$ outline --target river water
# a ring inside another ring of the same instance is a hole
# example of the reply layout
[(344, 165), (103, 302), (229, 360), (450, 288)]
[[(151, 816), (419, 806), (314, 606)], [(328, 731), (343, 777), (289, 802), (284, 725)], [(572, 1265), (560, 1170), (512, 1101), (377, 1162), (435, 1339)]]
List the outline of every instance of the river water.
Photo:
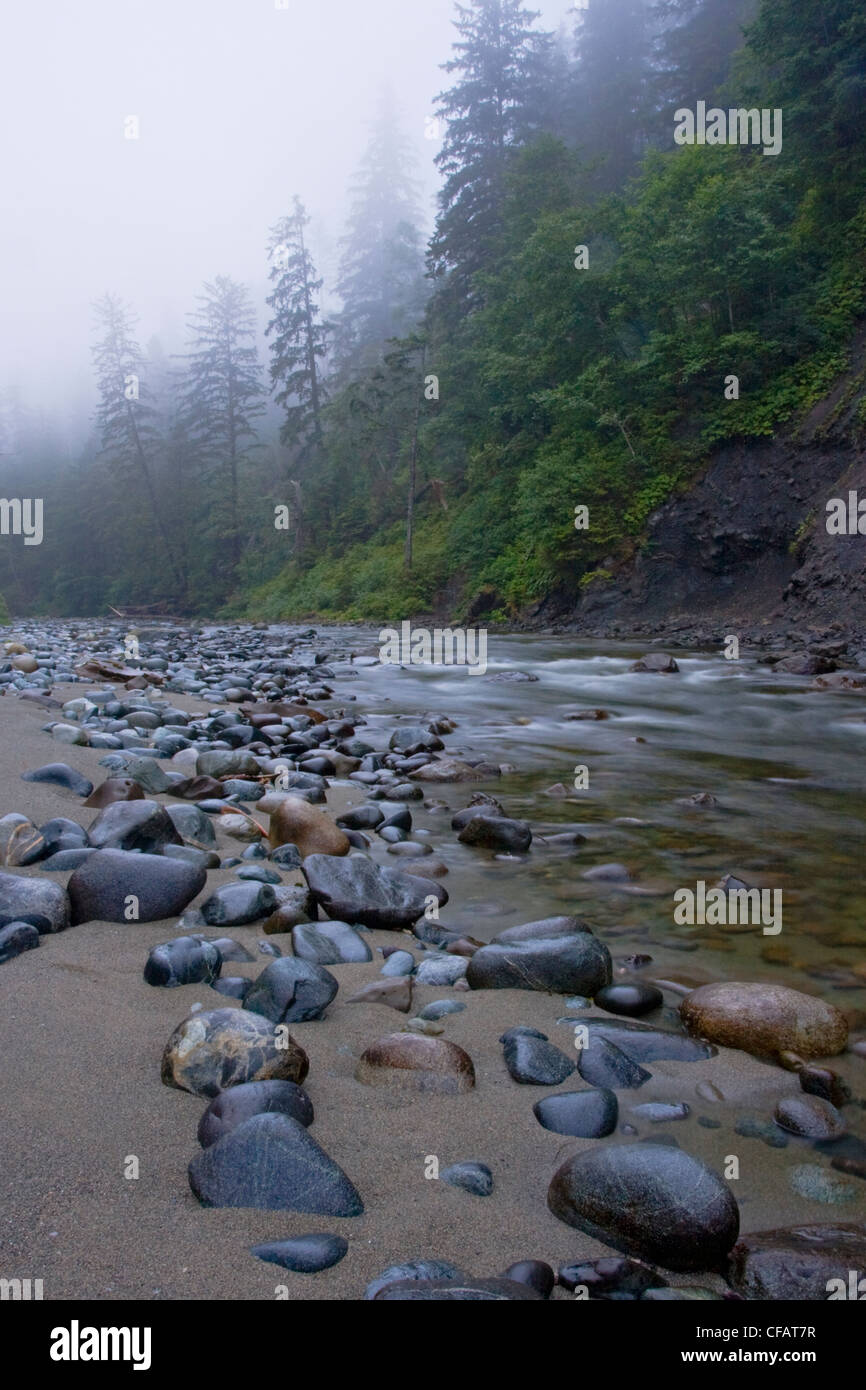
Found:
[[(438, 810), (412, 805), (416, 825), (451, 871), (444, 881), (452, 896), (442, 919), (485, 941), (508, 925), (565, 911), (582, 916), (608, 941), (614, 954), (647, 953), (653, 957), (652, 974), (689, 983), (718, 979), (768, 980), (823, 995), (841, 1007), (862, 1007), (866, 985), (861, 887), (866, 799), (861, 761), (866, 745), (866, 693), (814, 689), (808, 679), (775, 674), (747, 656), (732, 662), (719, 654), (674, 651), (680, 674), (633, 673), (628, 668), (647, 649), (631, 644), (545, 637), (491, 636), (486, 677), (468, 674), (466, 667), (362, 666), (350, 688), (368, 718), (370, 739), (396, 716), (450, 715), (459, 727), (445, 738), (446, 755), (478, 757), (514, 768), (491, 782), (430, 788), (426, 800), (447, 803)], [(782, 930), (765, 934), (762, 924), (730, 927), (675, 924), (673, 893), (703, 880), (708, 888), (729, 872), (753, 887), (782, 890)], [(460, 809), (478, 788), (497, 796), (510, 816), (531, 821), (535, 839), (528, 854), (513, 858), (462, 846), (450, 828), (449, 809)], [(612, 861), (627, 866), (632, 882), (614, 885), (582, 878), (586, 869)], [(378, 650), (377, 632), (352, 629), (339, 634), (360, 652)], [(578, 844), (548, 843), (545, 836), (573, 830), (586, 838)], [(573, 721), (565, 716), (596, 707), (608, 711), (608, 719)], [(717, 804), (691, 807), (679, 801), (709, 792)], [(490, 676), (521, 671), (537, 681), (491, 681)], [(582, 764), (589, 774), (586, 790), (574, 790), (575, 769)], [(557, 783), (568, 795), (547, 793)]]

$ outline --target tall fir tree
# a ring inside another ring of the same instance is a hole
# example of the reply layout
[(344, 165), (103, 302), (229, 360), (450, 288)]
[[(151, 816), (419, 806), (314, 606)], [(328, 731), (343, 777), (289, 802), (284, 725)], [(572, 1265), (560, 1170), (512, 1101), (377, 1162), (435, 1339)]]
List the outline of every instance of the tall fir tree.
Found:
[[(142, 488), (165, 554), (174, 584), (176, 601), (182, 604), (186, 598), (186, 574), (182, 558), (170, 533), (159, 492), (158, 463), (161, 444), (157, 423), (157, 411), (149, 396), (146, 358), (135, 336), (136, 317), (117, 296), (107, 294), (93, 306), (98, 338), (92, 349), (99, 399), (96, 417), (103, 455), (113, 473), (135, 489)], [(125, 496), (127, 514), (135, 494)], [(127, 516), (128, 526), (135, 528), (138, 519)]]
[(593, 183), (597, 191), (606, 192), (619, 189), (635, 171), (647, 146), (652, 118), (651, 45), (648, 0), (590, 0), (579, 12), (576, 30), (576, 60), (572, 74), (570, 136), (585, 162), (593, 166)]
[(732, 56), (745, 42), (744, 28), (753, 20), (759, 0), (652, 0), (651, 19), (654, 29), (654, 100), (657, 110), (659, 145), (673, 146), (673, 111), (679, 107), (693, 108), (699, 99), (711, 104), (727, 80)]
[(538, 15), (525, 9), (521, 0), (470, 0), (469, 5), (457, 4), (455, 56), (443, 65), (443, 71), (459, 74), (453, 86), (437, 96), (439, 115), (448, 123), (436, 164), (446, 179), (439, 196), (440, 211), (428, 255), (429, 273), (440, 282), (436, 305), (446, 318), (463, 315), (479, 304), (481, 296), (475, 276), (488, 265), (497, 245), (509, 152), (532, 134), (539, 118), (538, 91), (533, 79), (549, 46), (549, 37), (533, 28)]
[(188, 316), (190, 334), (187, 375), (183, 390), (183, 420), (201, 481), (200, 504), (209, 503), (210, 539), (216, 542), (216, 553), (210, 557), (235, 573), (243, 549), (240, 499), (242, 476), (250, 449), (257, 441), (256, 419), (265, 412), (266, 398), (256, 342), (256, 320), (247, 287), (224, 275), (207, 284), (198, 298), (199, 308)]
[(358, 372), (380, 360), (387, 340), (409, 333), (422, 314), (425, 296), (424, 263), (417, 184), (413, 176), (414, 153), (402, 130), (389, 89), (383, 91), (365, 154), (350, 190), (350, 207), (346, 232), (341, 241), (342, 251), (337, 289), (344, 306), (336, 321), (335, 361), (339, 371)]
[(266, 301), (273, 313), (265, 331), (271, 342), (270, 376), (276, 402), (286, 411), (280, 434), (281, 442), (303, 458), (311, 450), (319, 450), (322, 442), (322, 411), (325, 393), (319, 361), (326, 357), (328, 325), (322, 322), (318, 300), (324, 281), (317, 277), (314, 264), (305, 239), (305, 229), (310, 220), (300, 199), (296, 195), (292, 214), (279, 220), (272, 229), (268, 246), (269, 276), (273, 289)]

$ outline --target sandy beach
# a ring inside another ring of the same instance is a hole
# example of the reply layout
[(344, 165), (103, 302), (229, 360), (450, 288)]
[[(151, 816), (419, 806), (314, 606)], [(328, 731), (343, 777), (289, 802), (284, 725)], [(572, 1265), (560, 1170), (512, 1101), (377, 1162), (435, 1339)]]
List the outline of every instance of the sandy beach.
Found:
[[(292, 1299), (356, 1299), (388, 1265), (418, 1258), (449, 1259), (475, 1277), (495, 1276), (519, 1259), (541, 1259), (555, 1267), (612, 1253), (608, 1248), (557, 1220), (545, 1206), (549, 1181), (560, 1161), (598, 1141), (565, 1138), (540, 1127), (531, 1107), (547, 1088), (515, 1084), (506, 1072), (498, 1037), (517, 1024), (538, 1028), (566, 1051), (573, 1035), (555, 1020), (566, 1012), (563, 998), (525, 990), (454, 991), (417, 985), (412, 1011), (451, 993), (466, 1009), (446, 1018), (444, 1036), (467, 1050), (475, 1063), (477, 1087), (465, 1095), (412, 1097), (355, 1081), (356, 1060), (372, 1040), (401, 1028), (406, 1018), (387, 1006), (347, 1004), (346, 997), (381, 971), (380, 947), (397, 941), (423, 955), (410, 933), (371, 932), (372, 962), (331, 967), (341, 987), (324, 1020), (293, 1024), (290, 1031), (310, 1056), (307, 1091), (315, 1107), (314, 1136), (352, 1179), (365, 1201), (363, 1216), (341, 1220), (280, 1212), (203, 1209), (188, 1188), (187, 1166), (197, 1150), (196, 1127), (206, 1101), (160, 1084), (160, 1059), (168, 1036), (196, 1002), (207, 1009), (234, 1005), (203, 984), (163, 990), (145, 984), (141, 971), (150, 948), (176, 934), (174, 921), (120, 924), (92, 922), (41, 939), (41, 945), (0, 967), (0, 1039), (5, 1065), (0, 1184), (0, 1272), (7, 1277), (42, 1278), (45, 1299), (273, 1299), (282, 1284)], [(687, 1101), (692, 1111), (686, 1120), (662, 1129), (720, 1173), (729, 1154), (739, 1155), (741, 1176), (735, 1187), (744, 1231), (831, 1218), (835, 1210), (796, 1198), (782, 1178), (785, 1166), (807, 1160), (805, 1141), (792, 1142), (784, 1154), (733, 1133), (732, 1105), (771, 1114), (778, 1097), (799, 1092), (797, 1076), (738, 1052), (725, 1050), (704, 1062), (654, 1062), (652, 1080), (639, 1093), (620, 1093), (621, 1123), (630, 1104), (654, 1100)], [(13, 697), (0, 700), (3, 809), (24, 812), (37, 824), (61, 814), (89, 824), (98, 812), (80, 809), (80, 798), (58, 787), (20, 781), (20, 772), (59, 757), (99, 783), (99, 750), (55, 745), (41, 727), (51, 713)], [(336, 1267), (313, 1275), (290, 1274), (249, 1254), (249, 1245), (327, 1229), (346, 1236), (350, 1252)], [(425, 1177), (426, 1160), (434, 1154), (442, 1167), (465, 1158), (486, 1162), (494, 1173), (494, 1193), (485, 1199)], [(230, 929), (229, 934), (257, 954), (254, 963), (227, 966), (223, 974), (257, 974), (269, 960), (257, 952), (261, 924)], [(864, 1219), (866, 1183), (839, 1215), (847, 1221)], [(696, 1095), (697, 1084), (711, 1080), (730, 1103), (716, 1106)], [(364, 800), (361, 788), (350, 785), (329, 791), (328, 804)], [(716, 1276), (678, 1274), (670, 1282), (724, 1288)], [(214, 870), (197, 903), (233, 876), (230, 870)], [(864, 1062), (849, 1055), (832, 1064), (855, 1080)], [(129, 1155), (139, 1158), (139, 1179), (124, 1178)], [(446, 789), (455, 807), (466, 798), (462, 788)], [(698, 1124), (700, 1114), (722, 1120), (719, 1129)], [(55, 690), (60, 699), (81, 693), (81, 686)], [(197, 709), (196, 701), (177, 695), (181, 708)], [(221, 841), (220, 854), (234, 853), (237, 843)], [(285, 954), (291, 951), (290, 937), (276, 937)]]

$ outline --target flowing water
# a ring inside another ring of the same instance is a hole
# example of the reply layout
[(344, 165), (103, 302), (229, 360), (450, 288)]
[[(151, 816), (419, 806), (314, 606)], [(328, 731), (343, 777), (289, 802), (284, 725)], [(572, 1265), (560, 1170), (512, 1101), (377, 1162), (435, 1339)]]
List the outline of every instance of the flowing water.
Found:
[[(489, 643), (487, 679), (459, 667), (386, 665), (361, 668), (351, 688), (368, 717), (370, 737), (396, 715), (448, 714), (460, 725), (445, 741), (447, 755), (463, 754), (514, 767), (492, 782), (431, 788), (426, 799), (458, 810), (478, 788), (500, 798), (508, 815), (531, 821), (535, 839), (527, 855), (511, 858), (461, 846), (450, 828), (449, 809), (412, 812), (451, 874), (446, 881), (453, 897), (442, 918), (484, 940), (513, 923), (570, 911), (586, 918), (617, 952), (649, 953), (655, 974), (684, 979), (766, 979), (823, 995), (844, 1008), (863, 1004), (865, 931), (860, 903), (866, 799), (860, 760), (866, 747), (866, 694), (815, 689), (803, 678), (777, 675), (748, 657), (734, 662), (715, 654), (675, 652), (680, 674), (633, 673), (628, 668), (646, 649), (631, 644), (531, 636), (494, 636)], [(676, 926), (674, 892), (703, 880), (708, 888), (728, 872), (756, 887), (782, 891), (782, 930), (766, 934), (762, 925)], [(613, 861), (625, 865), (633, 878), (627, 885), (587, 881), (581, 876), (592, 866)], [(578, 844), (548, 843), (544, 837), (568, 830), (586, 837)], [(566, 716), (596, 707), (608, 711), (608, 719), (573, 721)], [(378, 636), (351, 631), (355, 649), (374, 650)], [(491, 681), (489, 675), (519, 671), (538, 677), (533, 681)], [(574, 790), (575, 769), (582, 765), (589, 771), (586, 790)], [(716, 805), (680, 805), (701, 792), (713, 795)], [(568, 794), (548, 794), (559, 782)]]

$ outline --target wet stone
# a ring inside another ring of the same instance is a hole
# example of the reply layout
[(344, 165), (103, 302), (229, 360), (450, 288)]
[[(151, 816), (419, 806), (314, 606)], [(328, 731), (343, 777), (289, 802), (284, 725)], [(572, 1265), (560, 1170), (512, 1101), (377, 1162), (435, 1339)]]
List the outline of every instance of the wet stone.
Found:
[(590, 1035), (589, 1043), (579, 1051), (577, 1066), (581, 1077), (591, 1085), (614, 1089), (638, 1089), (650, 1079), (652, 1074), (629, 1057), (618, 1047), (604, 1038)]
[(352, 1182), (298, 1121), (278, 1112), (255, 1114), (199, 1153), (189, 1165), (189, 1180), (193, 1193), (205, 1207), (247, 1207), (345, 1217), (361, 1215), (364, 1203)]
[(775, 1121), (790, 1133), (808, 1138), (827, 1141), (843, 1138), (847, 1128), (843, 1118), (832, 1103), (818, 1096), (810, 1095), (784, 1097), (776, 1106)]
[(291, 1037), (279, 1039), (280, 1047), (274, 1027), (260, 1015), (243, 1009), (226, 1008), (193, 1013), (174, 1030), (163, 1053), (161, 1075), (164, 1084), (210, 1098), (232, 1086), (252, 1081), (276, 1079), (303, 1082), (309, 1065), (306, 1053)]
[(277, 1112), (290, 1116), (306, 1127), (313, 1123), (314, 1110), (307, 1094), (300, 1085), (286, 1080), (263, 1080), (236, 1085), (218, 1094), (210, 1103), (199, 1121), (197, 1136), (202, 1147), (208, 1147), (240, 1124), (257, 1114)]
[(618, 1118), (618, 1105), (616, 1097), (611, 1090), (595, 1089), (586, 1091), (562, 1093), (545, 1097), (534, 1104), (533, 1111), (537, 1120), (543, 1127), (556, 1133), (585, 1138), (602, 1138), (614, 1132)]
[(512, 1079), (518, 1083), (550, 1086), (561, 1084), (575, 1071), (575, 1063), (551, 1043), (537, 1038), (518, 1035), (510, 1038), (504, 1045), (504, 1060)]
[(673, 1145), (639, 1144), (596, 1147), (567, 1160), (555, 1174), (548, 1193), (548, 1206), (556, 1217), (625, 1254), (678, 1270), (707, 1269), (720, 1266), (738, 1238), (739, 1218), (736, 1200), (720, 1176)]
[(492, 1194), (494, 1183), (493, 1175), (489, 1167), (483, 1163), (471, 1161), (464, 1161), (453, 1164), (440, 1173), (441, 1180), (452, 1186), (458, 1187), (474, 1195), (484, 1197)]
[(245, 1000), (245, 1008), (253, 1013), (262, 1015), (274, 1024), (320, 1019), (337, 993), (339, 983), (327, 969), (312, 962), (292, 956), (282, 958), (267, 966), (254, 983)]
[(661, 990), (654, 986), (642, 982), (632, 984), (613, 984), (600, 991), (595, 997), (596, 1006), (608, 1012), (629, 1017), (638, 1017), (662, 1006), (664, 1001)]
[(193, 983), (212, 983), (218, 976), (222, 967), (222, 958), (215, 946), (190, 936), (180, 936), (152, 948), (144, 968), (144, 981), (150, 985), (171, 988)]
[(4, 963), (23, 953), (39, 946), (39, 933), (36, 927), (29, 923), (12, 922), (0, 928), (0, 963)]
[(288, 1240), (257, 1245), (250, 1248), (250, 1253), (262, 1260), (275, 1264), (296, 1273), (314, 1273), (330, 1268), (341, 1261), (349, 1250), (348, 1242), (344, 1237), (328, 1233), (313, 1233)]

